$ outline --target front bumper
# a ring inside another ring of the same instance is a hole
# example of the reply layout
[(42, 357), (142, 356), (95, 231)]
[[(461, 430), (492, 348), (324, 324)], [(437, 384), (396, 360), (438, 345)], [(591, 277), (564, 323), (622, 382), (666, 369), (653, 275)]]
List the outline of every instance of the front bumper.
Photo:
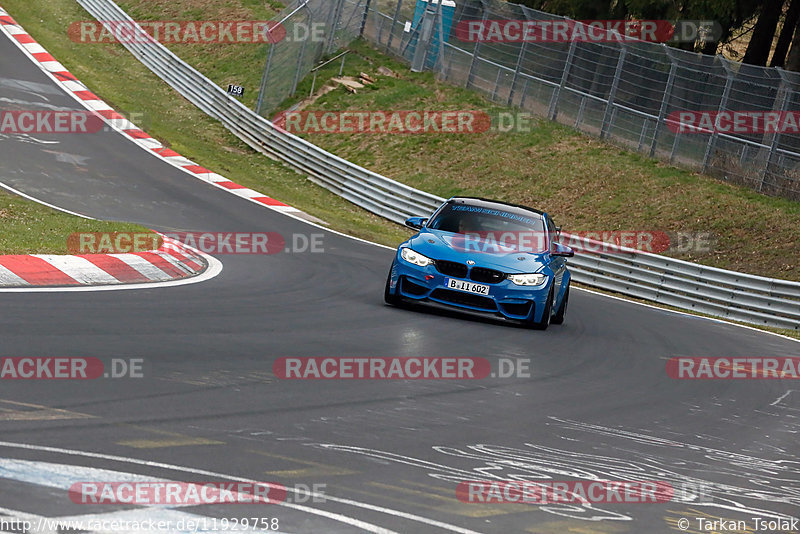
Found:
[[(409, 301), (422, 302), (432, 302), (452, 308), (481, 313), (518, 321), (541, 321), (549, 294), (551, 281), (550, 277), (542, 286), (518, 286), (507, 280), (496, 283), (475, 282), (465, 278), (458, 278), (440, 273), (434, 265), (419, 267), (397, 258), (393, 263), (390, 279), (390, 290), (395, 294)], [(485, 296), (447, 288), (446, 281), (449, 277), (489, 286), (489, 294)]]

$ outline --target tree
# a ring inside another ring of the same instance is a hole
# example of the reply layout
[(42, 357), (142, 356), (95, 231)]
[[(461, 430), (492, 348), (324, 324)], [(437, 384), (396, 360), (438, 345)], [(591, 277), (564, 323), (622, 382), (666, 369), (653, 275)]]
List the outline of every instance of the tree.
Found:
[(743, 63), (754, 65), (766, 66), (781, 13), (784, 0), (764, 0), (748, 46), (743, 59)]
[(770, 65), (772, 67), (784, 67), (787, 53), (800, 18), (800, 0), (791, 0), (785, 16), (784, 23), (780, 33), (779, 37)]
[(786, 61), (786, 69), (793, 71), (800, 71), (800, 26), (799, 24), (795, 31), (794, 38), (792, 42), (791, 48)]

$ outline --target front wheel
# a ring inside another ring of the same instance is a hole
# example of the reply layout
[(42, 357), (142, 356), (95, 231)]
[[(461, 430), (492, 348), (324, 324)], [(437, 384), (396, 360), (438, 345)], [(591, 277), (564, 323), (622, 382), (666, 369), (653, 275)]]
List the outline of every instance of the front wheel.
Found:
[(536, 321), (532, 319), (528, 324), (530, 328), (538, 330), (546, 330), (550, 324), (551, 320), (552, 313), (553, 295), (553, 290), (551, 289), (546, 302), (545, 309), (541, 321)]
[(569, 295), (570, 289), (568, 285), (564, 295), (561, 303), (557, 311), (551, 320), (551, 323), (560, 325), (563, 324), (568, 305)]
[(401, 297), (395, 293), (392, 293), (390, 285), (391, 281), (391, 270), (390, 270), (385, 286), (384, 296), (384, 300), (387, 304), (395, 306), (399, 306), (401, 303)]

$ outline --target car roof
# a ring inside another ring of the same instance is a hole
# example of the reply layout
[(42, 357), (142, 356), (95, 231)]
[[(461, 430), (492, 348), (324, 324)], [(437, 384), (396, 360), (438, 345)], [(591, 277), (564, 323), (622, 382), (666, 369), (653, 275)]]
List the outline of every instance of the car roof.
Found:
[(452, 197), (447, 202), (487, 208), (504, 209), (507, 211), (518, 214), (528, 214), (533, 213), (542, 216), (546, 216), (545, 212), (522, 205), (509, 203), (477, 197)]

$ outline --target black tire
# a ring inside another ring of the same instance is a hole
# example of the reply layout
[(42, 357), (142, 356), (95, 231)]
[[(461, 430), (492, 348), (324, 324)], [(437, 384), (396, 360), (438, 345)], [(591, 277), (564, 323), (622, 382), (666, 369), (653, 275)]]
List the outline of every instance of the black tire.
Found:
[(533, 329), (542, 331), (547, 329), (551, 322), (552, 311), (553, 297), (554, 299), (552, 287), (546, 302), (546, 306), (541, 321), (532, 320), (528, 322), (528, 326)]
[(551, 321), (552, 324), (560, 325), (563, 324), (568, 305), (570, 286), (568, 285), (561, 303), (558, 310), (552, 318)]
[(402, 302), (402, 298), (396, 294), (392, 294), (390, 288), (391, 275), (391, 271), (390, 271), (385, 285), (384, 298), (385, 303), (395, 306), (400, 306)]

